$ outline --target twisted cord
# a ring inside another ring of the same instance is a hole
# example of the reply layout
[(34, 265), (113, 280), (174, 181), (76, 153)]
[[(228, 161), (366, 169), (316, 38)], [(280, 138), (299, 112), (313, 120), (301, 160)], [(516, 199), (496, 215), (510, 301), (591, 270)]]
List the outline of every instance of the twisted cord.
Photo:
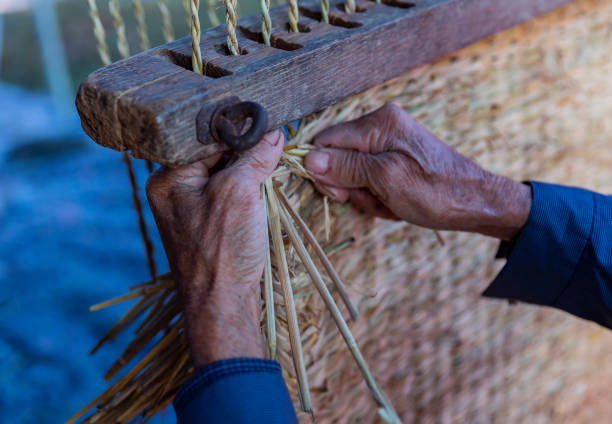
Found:
[(155, 281), (157, 276), (156, 264), (154, 258), (154, 248), (148, 233), (143, 213), (143, 207), (138, 194), (138, 187), (131, 159), (128, 153), (124, 151), (122, 158), (126, 166), (129, 178), (131, 189), (133, 203), (137, 213), (139, 229), (145, 250), (147, 263), (152, 280)]
[(132, 0), (133, 11), (136, 21), (137, 25), (137, 29), (141, 50), (147, 50), (150, 48), (150, 44), (147, 32), (147, 28), (144, 9), (141, 0)]
[(260, 0), (261, 8), (261, 21), (262, 35), (264, 43), (269, 46), (270, 45), (271, 27), (271, 20), (269, 12), (270, 6), (270, 0)]
[(113, 21), (114, 26), (117, 34), (117, 47), (122, 58), (127, 58), (129, 55), (129, 47), (126, 36), (125, 31), (125, 25), (122, 17), (120, 11), (119, 5), (117, 0), (109, 0), (109, 10), (111, 14)]
[[(137, 214), (139, 229), (145, 250), (146, 257), (149, 270), (152, 279), (155, 280), (157, 275), (156, 264), (154, 258), (154, 249), (146, 227), (146, 223), (144, 217), (142, 204), (138, 195), (138, 187), (130, 156), (124, 151), (122, 158), (126, 165), (129, 178), (133, 202)], [(94, 33), (98, 46), (98, 51), (102, 62), (105, 66), (111, 63), (108, 47), (106, 43), (104, 27), (100, 19), (97, 7), (95, 0), (88, 0), (90, 12), (94, 27)], [(129, 49), (125, 35), (125, 27), (116, 0), (111, 0), (109, 3), (109, 9), (113, 18), (113, 22), (117, 33), (117, 40), (119, 51), (124, 58), (129, 56)]]
[(321, 13), (321, 21), (325, 23), (329, 23), (329, 0), (322, 0), (320, 1)]
[(226, 12), (226, 24), (227, 42), (227, 46), (229, 50), (232, 55), (240, 55), (239, 48), (236, 34), (237, 18), (237, 4), (236, 0), (224, 0)]
[(298, 1), (296, 0), (289, 0), (289, 10), (288, 12), (290, 28), (291, 32), (299, 32), (298, 24), (299, 16)]
[(216, 13), (216, 8), (215, 4), (216, 0), (206, 0), (207, 8), (207, 14), (212, 27), (214, 27), (219, 26), (221, 22), (220, 21)]
[(185, 12), (187, 28), (189, 32), (191, 29), (191, 13), (190, 0), (182, 0), (182, 4)]
[(168, 42), (173, 41), (175, 38), (170, 13), (165, 0), (158, 0), (158, 5), (159, 9), (162, 19), (162, 29), (165, 41)]
[(348, 13), (355, 13), (356, 11), (355, 1), (353, 0), (345, 0), (345, 12)]
[(203, 67), (200, 44), (201, 30), (200, 26), (199, 11), (199, 0), (191, 0), (190, 5), (191, 19), (191, 23), (192, 53), (192, 67), (194, 72), (201, 74), (203, 74)]
[(94, 34), (97, 44), (97, 48), (101, 61), (104, 66), (109, 65), (111, 62), (108, 46), (106, 41), (106, 37), (105, 30), (100, 18), (96, 2), (96, 0), (88, 0), (89, 12), (93, 25), (93, 30)]

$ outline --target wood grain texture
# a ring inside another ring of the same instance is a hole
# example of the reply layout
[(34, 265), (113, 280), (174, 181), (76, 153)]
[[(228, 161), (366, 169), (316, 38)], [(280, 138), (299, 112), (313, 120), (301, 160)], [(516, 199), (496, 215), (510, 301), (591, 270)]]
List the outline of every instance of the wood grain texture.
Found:
[(238, 96), (241, 100), (259, 102), (269, 113), (269, 129), (278, 128), (419, 66), (451, 53), (467, 45), (565, 4), (572, 0), (415, 0), (412, 7), (409, 2), (397, 0), (377, 4), (372, 1), (358, 1), (358, 14), (343, 13), (342, 0), (330, 2), (330, 24), (318, 23), (319, 1), (301, 1), (300, 33), (289, 33), (285, 6), (274, 7), (270, 12), (273, 24), (272, 47), (261, 43), (260, 15), (240, 19), (238, 30), (242, 56), (228, 55), (223, 27), (213, 28), (203, 33), (201, 45), (205, 76), (192, 72), (190, 38), (184, 38), (158, 47), (95, 71), (80, 86), (76, 102), (84, 130), (99, 144), (121, 151), (130, 150), (133, 156), (172, 166), (193, 162), (228, 148), (216, 143), (204, 145), (197, 141), (196, 118), (200, 108), (229, 96)]

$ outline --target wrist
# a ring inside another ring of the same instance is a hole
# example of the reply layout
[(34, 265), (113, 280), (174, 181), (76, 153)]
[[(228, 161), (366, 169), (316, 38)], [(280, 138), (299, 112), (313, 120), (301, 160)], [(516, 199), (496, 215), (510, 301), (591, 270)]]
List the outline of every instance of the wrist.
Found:
[(482, 190), (482, 202), (483, 206), (478, 217), (474, 220), (475, 226), (474, 231), (506, 241), (512, 241), (517, 239), (529, 216), (532, 200), (531, 187), (502, 176), (490, 174)]
[[(259, 282), (228, 282), (221, 279), (216, 279), (206, 284), (192, 284), (188, 286), (190, 290), (182, 293), (185, 318), (185, 327), (195, 367), (201, 367), (220, 360), (241, 357), (265, 358), (260, 327), (260, 303)], [(196, 286), (201, 289), (193, 290)]]

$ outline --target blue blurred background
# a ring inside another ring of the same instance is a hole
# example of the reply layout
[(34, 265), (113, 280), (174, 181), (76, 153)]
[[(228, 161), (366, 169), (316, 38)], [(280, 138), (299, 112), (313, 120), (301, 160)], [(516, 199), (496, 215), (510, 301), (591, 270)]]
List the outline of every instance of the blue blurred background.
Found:
[[(96, 342), (125, 311), (129, 303), (93, 313), (88, 312), (89, 305), (124, 293), (130, 285), (148, 280), (148, 270), (132, 204), (127, 175), (119, 153), (98, 147), (82, 131), (73, 104), (74, 95), (80, 81), (90, 72), (100, 66), (86, 1), (0, 0), (0, 409), (1, 423), (59, 423), (67, 419), (106, 387), (103, 377), (105, 370), (120, 354), (130, 336), (126, 334), (89, 357), (89, 351)], [(159, 11), (155, 2), (145, 2), (151, 45), (162, 43)], [(98, 0), (101, 17), (107, 29), (107, 38), (114, 61), (118, 58), (107, 2)], [(186, 36), (185, 16), (179, 1), (169, 1), (176, 36)], [(159, 272), (165, 272), (167, 266), (150, 213), (146, 207), (147, 223), (154, 242)], [(130, 2), (122, 1), (132, 52), (138, 44)], [(147, 173), (143, 161), (135, 161), (141, 198), (146, 205), (143, 188)], [(169, 411), (153, 422), (174, 423), (174, 413)]]

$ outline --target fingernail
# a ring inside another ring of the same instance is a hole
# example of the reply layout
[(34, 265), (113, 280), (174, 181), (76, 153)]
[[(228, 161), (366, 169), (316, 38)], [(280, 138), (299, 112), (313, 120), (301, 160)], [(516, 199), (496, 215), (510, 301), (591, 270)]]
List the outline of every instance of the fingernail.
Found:
[(268, 133), (264, 135), (264, 139), (269, 145), (274, 146), (278, 145), (279, 142), (283, 139), (281, 130), (275, 130), (275, 131)]
[(327, 196), (339, 201), (341, 198), (341, 190), (333, 187), (326, 187), (326, 190), (329, 192), (330, 196)]
[(317, 151), (311, 151), (306, 157), (304, 163), (307, 169), (316, 174), (325, 174), (328, 168), (329, 158), (328, 153)]

